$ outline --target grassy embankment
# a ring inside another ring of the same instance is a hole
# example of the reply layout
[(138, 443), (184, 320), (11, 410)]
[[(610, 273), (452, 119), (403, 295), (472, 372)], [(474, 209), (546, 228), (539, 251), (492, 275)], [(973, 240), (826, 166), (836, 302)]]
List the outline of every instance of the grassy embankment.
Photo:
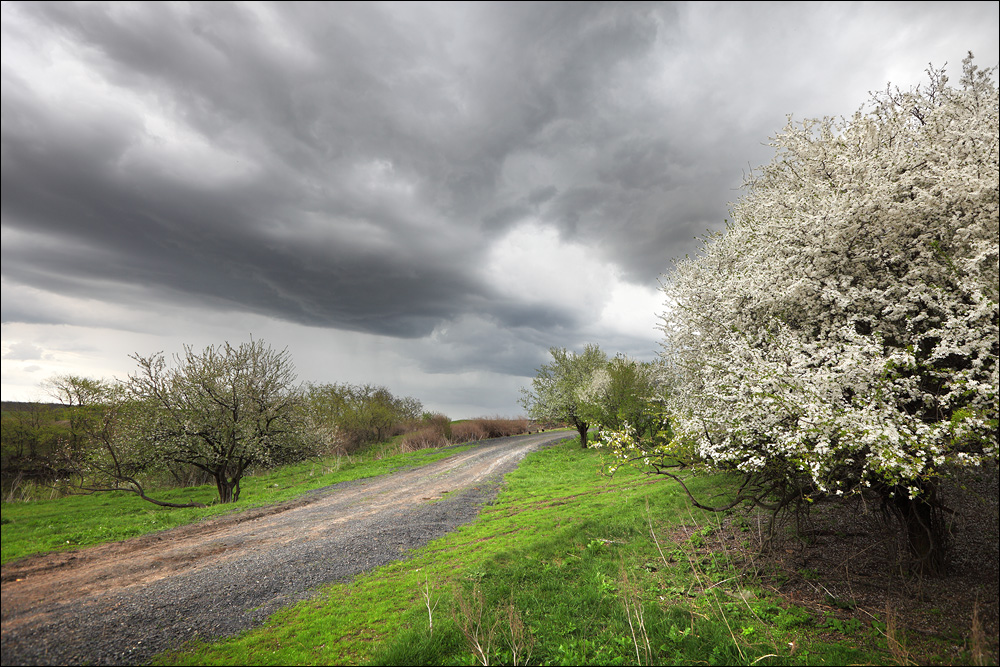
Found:
[[(161, 657), (162, 664), (636, 664), (874, 664), (892, 662), (880, 622), (842, 634), (800, 608), (783, 603), (742, 574), (726, 554), (709, 550), (704, 541), (720, 517), (693, 510), (680, 489), (671, 482), (624, 469), (611, 478), (602, 475), (601, 453), (570, 442), (530, 455), (508, 479), (500, 498), (474, 522), (416, 552), (411, 559), (385, 566), (347, 583), (325, 587), (316, 597), (276, 614), (263, 628), (211, 644), (194, 644)], [(707, 496), (725, 484), (717, 479), (701, 479), (692, 486)]]

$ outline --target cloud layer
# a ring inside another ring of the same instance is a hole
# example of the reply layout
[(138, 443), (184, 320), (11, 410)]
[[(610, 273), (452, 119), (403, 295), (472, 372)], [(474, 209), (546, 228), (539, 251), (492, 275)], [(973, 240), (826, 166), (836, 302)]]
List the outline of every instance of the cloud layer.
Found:
[(2, 249), (5, 386), (14, 384), (15, 362), (41, 358), (45, 341), (22, 339), (57, 325), (150, 333), (152, 313), (174, 311), (175, 348), (206, 333), (206, 311), (287, 324), (289, 340), (311, 329), (382, 339), (413, 373), (492, 373), (513, 378), (531, 374), (551, 345), (575, 347), (589, 341), (647, 357), (655, 351), (656, 280), (676, 256), (695, 251), (695, 235), (720, 227), (746, 168), (770, 158), (765, 142), (793, 111), (797, 117), (849, 113), (888, 80), (911, 86), (929, 61), (957, 63), (970, 48), (987, 67), (997, 61), (996, 3), (929, 5), (495, 4), (35, 4), (3, 3)]

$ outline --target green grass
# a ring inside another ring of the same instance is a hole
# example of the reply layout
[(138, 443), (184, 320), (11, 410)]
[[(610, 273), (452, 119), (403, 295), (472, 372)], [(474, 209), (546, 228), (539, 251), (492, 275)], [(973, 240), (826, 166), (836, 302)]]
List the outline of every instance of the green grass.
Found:
[[(210, 505), (205, 508), (162, 508), (142, 500), (133, 494), (125, 492), (111, 492), (2, 504), (0, 563), (34, 554), (120, 540), (195, 522), (213, 516), (293, 499), (309, 491), (335, 483), (385, 474), (404, 467), (424, 465), (468, 448), (470, 445), (390, 455), (391, 448), (384, 444), (356, 455), (288, 466), (245, 477), (241, 483), (241, 500), (235, 503)], [(212, 503), (218, 498), (214, 484), (196, 487), (151, 491), (150, 495), (160, 500), (179, 503), (191, 502)]]
[[(501, 497), (474, 522), (414, 553), (413, 558), (388, 565), (344, 583), (323, 588), (314, 598), (275, 614), (264, 627), (214, 643), (194, 643), (159, 657), (159, 664), (477, 664), (485, 661), (508, 664), (869, 664), (889, 661), (877, 628), (832, 628), (803, 609), (783, 603), (746, 579), (724, 555), (705, 548), (705, 537), (714, 530), (718, 516), (695, 511), (675, 483), (623, 469), (611, 479), (602, 475), (601, 453), (569, 441), (530, 455), (508, 477)], [(727, 487), (719, 478), (693, 481), (694, 491), (706, 496)]]

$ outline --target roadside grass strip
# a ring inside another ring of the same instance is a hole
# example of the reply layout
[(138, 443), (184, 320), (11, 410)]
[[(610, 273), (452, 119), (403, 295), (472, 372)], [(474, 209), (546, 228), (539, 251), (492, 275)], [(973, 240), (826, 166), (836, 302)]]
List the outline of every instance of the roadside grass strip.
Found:
[(207, 508), (166, 508), (153, 505), (128, 492), (105, 492), (41, 500), (2, 503), (0, 563), (35, 554), (112, 542), (192, 523), (211, 517), (292, 500), (314, 490), (337, 483), (387, 474), (403, 468), (421, 466), (468, 449), (472, 444), (389, 455), (379, 448), (354, 455), (306, 462), (270, 470), (244, 477), (241, 483), (241, 501), (228, 504), (212, 504), (217, 498), (215, 485), (155, 490), (149, 493), (158, 499), (177, 503), (202, 502)]
[[(507, 478), (501, 495), (475, 521), (413, 553), (409, 557), (343, 583), (323, 587), (314, 598), (275, 614), (263, 627), (212, 644), (195, 641), (158, 657), (157, 664), (185, 665), (392, 664), (431, 665), (522, 664), (741, 664), (746, 665), (883, 664), (892, 660), (879, 628), (855, 628), (843, 635), (818, 626), (820, 619), (769, 594), (738, 568), (726, 553), (705, 548), (705, 538), (718, 528), (719, 516), (694, 510), (677, 483), (623, 468), (611, 478), (603, 474), (601, 451), (581, 449), (575, 440), (532, 453)], [(692, 479), (691, 490), (704, 497), (729, 490), (726, 478)]]

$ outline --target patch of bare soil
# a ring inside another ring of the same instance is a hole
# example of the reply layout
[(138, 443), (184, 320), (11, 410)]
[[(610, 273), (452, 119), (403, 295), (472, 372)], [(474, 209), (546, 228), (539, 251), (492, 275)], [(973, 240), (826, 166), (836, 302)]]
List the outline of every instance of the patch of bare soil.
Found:
[[(810, 610), (817, 619), (834, 618), (851, 627), (850, 620), (856, 618), (862, 628), (870, 628), (874, 619), (889, 626), (888, 646), (899, 664), (996, 664), (1000, 653), (1000, 601), (998, 569), (1000, 542), (997, 469), (968, 471), (958, 483), (944, 490), (946, 504), (952, 512), (949, 570), (944, 577), (919, 577), (905, 573), (907, 555), (898, 530), (873, 507), (860, 503), (820, 506), (796, 529), (791, 520), (777, 527), (768, 541), (769, 514), (758, 511), (728, 516), (723, 529), (714, 533), (712, 548), (728, 550), (748, 573), (755, 576), (787, 602)], [(831, 630), (830, 640), (863, 644), (868, 639), (860, 633), (850, 636)]]
[(2, 565), (2, 664), (134, 664), (148, 661), (154, 654), (193, 638), (206, 639), (233, 634), (257, 625), (281, 607), (310, 596), (317, 586), (346, 579), (391, 561), (475, 518), (481, 505), (494, 497), (504, 474), (512, 470), (527, 453), (568, 435), (548, 433), (484, 441), (471, 449), (421, 467), (328, 487), (290, 502), (242, 512), (117, 543), (26, 558)]

